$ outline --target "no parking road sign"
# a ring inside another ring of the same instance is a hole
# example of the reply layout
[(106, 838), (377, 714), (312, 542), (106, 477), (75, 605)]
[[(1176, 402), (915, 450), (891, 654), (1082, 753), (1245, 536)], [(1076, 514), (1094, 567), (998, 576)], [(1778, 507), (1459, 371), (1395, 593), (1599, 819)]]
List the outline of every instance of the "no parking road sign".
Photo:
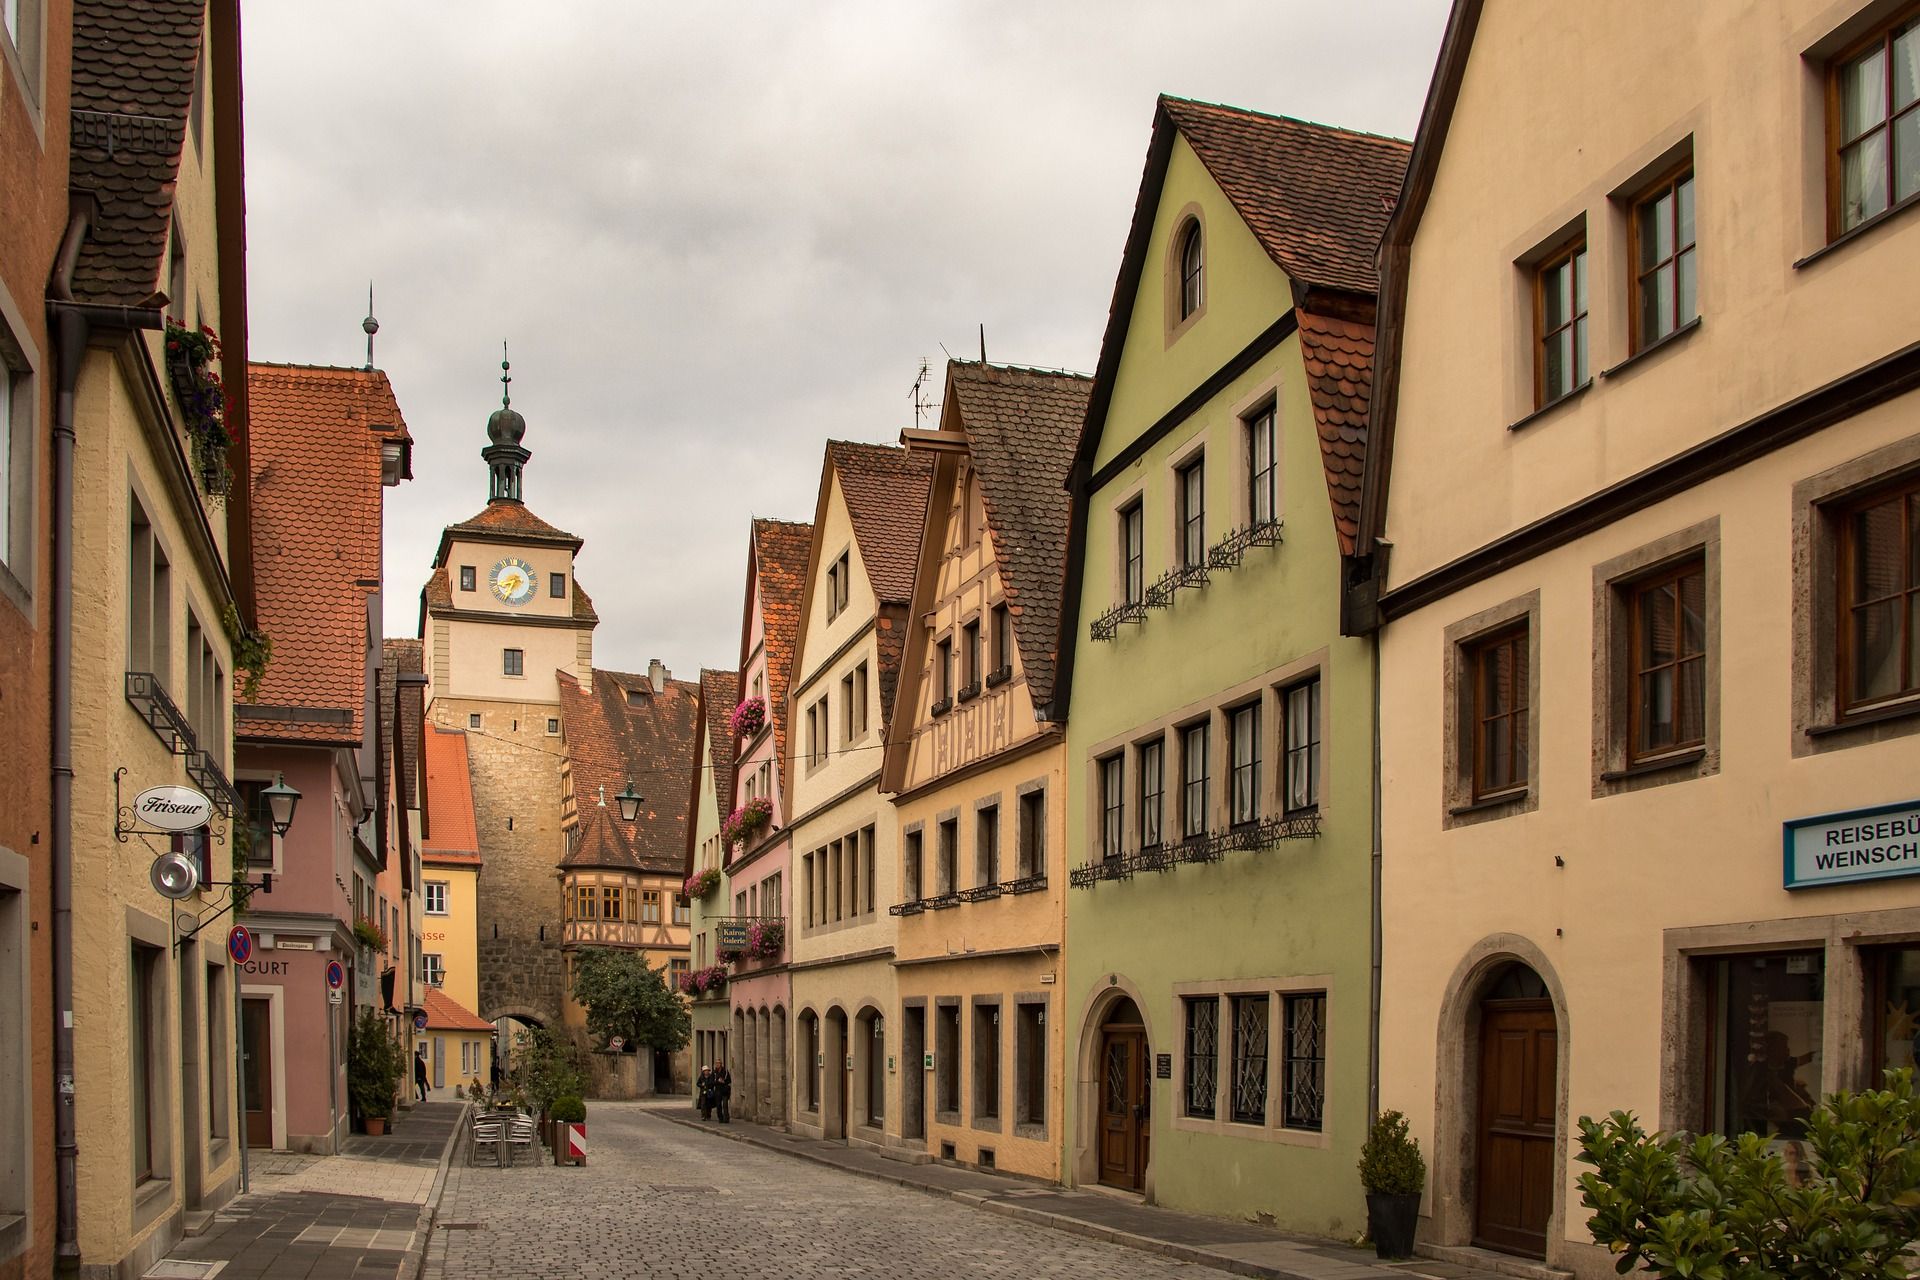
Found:
[(237, 924), (229, 930), (227, 945), (230, 956), (235, 964), (245, 964), (252, 956), (254, 945), (252, 934), (246, 926)]
[(344, 983), (344, 966), (337, 960), (333, 960), (328, 963), (326, 970), (326, 981), (330, 990), (337, 991), (341, 989)]

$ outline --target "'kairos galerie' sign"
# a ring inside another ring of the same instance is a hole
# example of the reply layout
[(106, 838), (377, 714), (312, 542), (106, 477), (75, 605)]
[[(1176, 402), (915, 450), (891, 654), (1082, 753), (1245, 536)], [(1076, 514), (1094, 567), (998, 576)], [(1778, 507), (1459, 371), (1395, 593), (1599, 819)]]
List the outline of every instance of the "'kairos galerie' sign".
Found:
[(146, 789), (134, 799), (133, 810), (136, 820), (166, 831), (191, 831), (208, 825), (214, 808), (206, 796), (188, 787), (175, 785), (166, 785)]

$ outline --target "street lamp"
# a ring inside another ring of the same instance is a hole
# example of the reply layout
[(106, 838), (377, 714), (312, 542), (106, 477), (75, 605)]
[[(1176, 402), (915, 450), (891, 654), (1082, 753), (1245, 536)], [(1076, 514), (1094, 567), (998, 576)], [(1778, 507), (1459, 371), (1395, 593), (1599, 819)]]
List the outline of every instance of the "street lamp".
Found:
[(263, 790), (262, 794), (267, 802), (271, 818), (271, 827), (274, 835), (284, 837), (291, 825), (298, 804), (302, 796), (298, 790), (286, 784), (282, 773), (277, 773), (275, 783)]
[(615, 795), (621, 817), (625, 822), (634, 822), (637, 818), (640, 806), (644, 801), (644, 797), (635, 792), (631, 778), (629, 776), (623, 790)]

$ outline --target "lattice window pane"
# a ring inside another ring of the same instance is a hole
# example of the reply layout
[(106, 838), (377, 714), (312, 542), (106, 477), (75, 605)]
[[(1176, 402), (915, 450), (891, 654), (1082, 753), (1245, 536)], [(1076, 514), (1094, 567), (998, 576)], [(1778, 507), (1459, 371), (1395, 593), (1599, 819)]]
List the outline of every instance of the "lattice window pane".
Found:
[(1233, 997), (1233, 1037), (1232, 1119), (1237, 1122), (1261, 1124), (1265, 1122), (1267, 1100), (1269, 1001), (1266, 995)]
[(1285, 1003), (1285, 1090), (1283, 1123), (1288, 1127), (1319, 1130), (1323, 1122), (1325, 1079), (1325, 1033), (1326, 999), (1324, 993), (1287, 997)]
[(1186, 1113), (1190, 1116), (1212, 1119), (1216, 1113), (1218, 1045), (1218, 998), (1209, 997), (1186, 999), (1185, 1075), (1186, 1085)]

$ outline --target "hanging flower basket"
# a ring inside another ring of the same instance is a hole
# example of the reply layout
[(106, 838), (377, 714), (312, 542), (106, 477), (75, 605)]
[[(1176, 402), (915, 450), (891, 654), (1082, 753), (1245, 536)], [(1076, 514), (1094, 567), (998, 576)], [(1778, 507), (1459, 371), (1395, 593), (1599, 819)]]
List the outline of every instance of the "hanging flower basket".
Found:
[(766, 705), (763, 698), (751, 697), (741, 702), (730, 715), (729, 727), (736, 738), (752, 738), (761, 732), (766, 722)]
[(778, 956), (784, 944), (784, 922), (779, 920), (768, 920), (751, 923), (747, 931), (747, 954), (759, 959), (772, 959)]
[(362, 917), (356, 920), (352, 927), (353, 935), (361, 945), (375, 952), (385, 952), (388, 948), (388, 940), (383, 929), (370, 919)]
[(193, 463), (203, 491), (210, 499), (221, 500), (229, 493), (232, 479), (227, 455), (231, 441), (225, 421), (225, 392), (218, 368), (221, 358), (221, 346), (215, 330), (203, 325), (196, 331), (169, 321), (165, 333), (166, 367), (189, 438)]
[(703, 898), (715, 890), (720, 884), (720, 874), (717, 869), (709, 868), (687, 877), (683, 884), (682, 894), (689, 899)]
[(720, 832), (724, 845), (738, 846), (750, 840), (771, 823), (772, 807), (770, 797), (756, 797), (731, 813), (722, 823)]
[(716, 965), (697, 970), (681, 975), (680, 987), (683, 992), (697, 997), (703, 994), (715, 993), (725, 988), (727, 980), (727, 971), (723, 965)]

